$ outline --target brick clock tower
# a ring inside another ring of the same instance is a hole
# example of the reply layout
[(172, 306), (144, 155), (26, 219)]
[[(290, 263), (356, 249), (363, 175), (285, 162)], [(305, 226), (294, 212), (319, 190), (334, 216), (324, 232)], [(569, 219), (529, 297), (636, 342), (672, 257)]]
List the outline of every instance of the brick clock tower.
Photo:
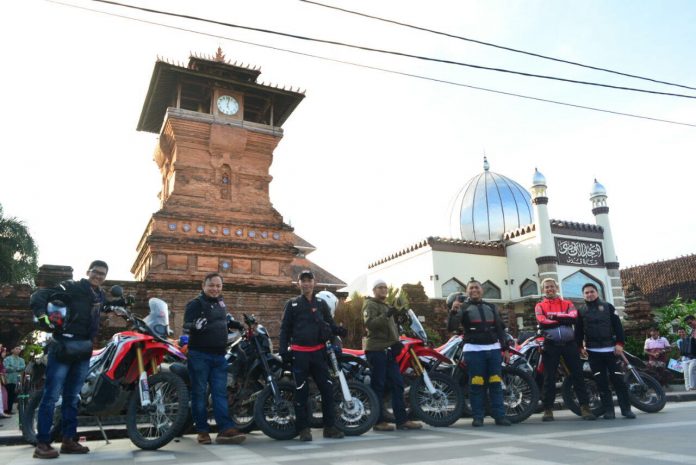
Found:
[(218, 48), (217, 56), (208, 58), (192, 55), (186, 67), (160, 60), (156, 62), (137, 129), (161, 135), (153, 156), (161, 172), (162, 188), (160, 193), (161, 209), (153, 215), (137, 247), (137, 257), (131, 269), (137, 280), (148, 282), (176, 281), (197, 282), (209, 272), (220, 272), (227, 283), (245, 286), (273, 286), (290, 287), (294, 279), (292, 263), (299, 251), (295, 246), (299, 239), (274, 208), (269, 199), (270, 168), (275, 148), (283, 136), (282, 125), (304, 97), (303, 93), (258, 83), (259, 69), (230, 64)]

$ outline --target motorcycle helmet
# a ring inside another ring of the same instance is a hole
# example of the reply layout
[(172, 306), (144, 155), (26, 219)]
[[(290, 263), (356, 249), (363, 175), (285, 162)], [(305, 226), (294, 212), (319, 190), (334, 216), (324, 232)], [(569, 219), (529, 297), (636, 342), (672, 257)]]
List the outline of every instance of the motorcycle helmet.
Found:
[(329, 291), (324, 290), (317, 293), (317, 297), (326, 302), (329, 308), (332, 317), (333, 319), (338, 303), (338, 298), (334, 294)]
[(446, 302), (448, 310), (451, 310), (454, 303), (460, 296), (465, 297), (465, 294), (462, 292), (454, 292), (449, 294), (446, 300)]
[(53, 300), (47, 304), (47, 313), (49, 320), (53, 326), (55, 331), (62, 331), (67, 312), (67, 307), (65, 303), (59, 300)]

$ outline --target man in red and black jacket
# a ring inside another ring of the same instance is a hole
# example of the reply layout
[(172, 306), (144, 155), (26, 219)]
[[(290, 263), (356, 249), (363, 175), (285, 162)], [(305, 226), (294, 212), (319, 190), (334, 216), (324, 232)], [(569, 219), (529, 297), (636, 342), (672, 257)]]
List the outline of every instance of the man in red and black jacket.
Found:
[(589, 407), (589, 400), (584, 381), (582, 365), (573, 327), (578, 314), (572, 302), (561, 298), (558, 294), (558, 285), (554, 279), (546, 278), (541, 283), (545, 296), (543, 300), (536, 305), (535, 310), (536, 319), (544, 335), (543, 357), (544, 371), (544, 387), (543, 398), (544, 410), (542, 421), (553, 421), (553, 407), (556, 395), (556, 377), (560, 358), (563, 357), (570, 373), (576, 395), (580, 404), (582, 418), (588, 420), (595, 420), (596, 418)]

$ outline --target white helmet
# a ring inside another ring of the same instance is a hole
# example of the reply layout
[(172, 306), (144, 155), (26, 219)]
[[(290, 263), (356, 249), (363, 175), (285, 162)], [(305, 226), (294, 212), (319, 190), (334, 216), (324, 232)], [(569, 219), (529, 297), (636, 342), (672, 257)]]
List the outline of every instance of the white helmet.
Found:
[(334, 294), (329, 291), (324, 290), (317, 293), (317, 297), (326, 302), (329, 308), (332, 317), (333, 319), (338, 303), (338, 298)]

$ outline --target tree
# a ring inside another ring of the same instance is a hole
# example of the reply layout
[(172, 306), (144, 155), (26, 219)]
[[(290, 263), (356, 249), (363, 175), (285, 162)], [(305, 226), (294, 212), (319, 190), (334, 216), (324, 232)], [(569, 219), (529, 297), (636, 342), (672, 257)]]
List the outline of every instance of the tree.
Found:
[(32, 283), (38, 271), (37, 257), (38, 253), (37, 247), (27, 228), (23, 222), (13, 217), (4, 217), (2, 205), (0, 203), (0, 282), (17, 283)]
[(686, 329), (687, 333), (691, 330), (683, 320), (687, 315), (696, 315), (696, 301), (686, 302), (678, 295), (675, 299), (666, 306), (656, 309), (655, 313), (657, 317), (658, 327), (662, 336), (669, 337), (675, 333), (678, 328)]

